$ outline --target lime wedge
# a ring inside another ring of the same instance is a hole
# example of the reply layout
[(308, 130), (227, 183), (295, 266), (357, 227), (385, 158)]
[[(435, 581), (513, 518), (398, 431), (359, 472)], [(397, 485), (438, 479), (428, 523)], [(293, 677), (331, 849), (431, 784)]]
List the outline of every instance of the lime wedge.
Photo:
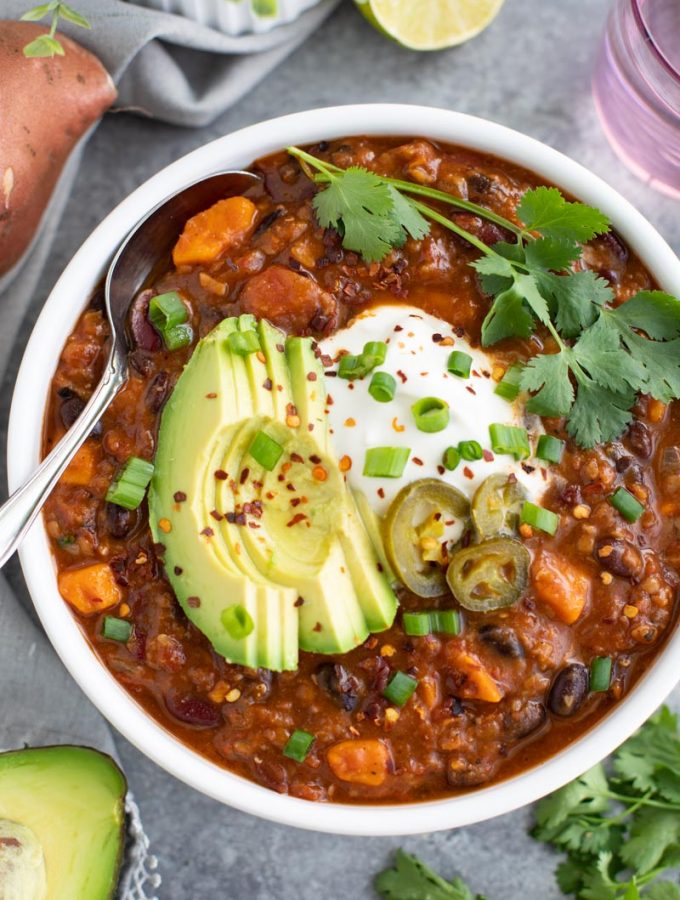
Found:
[(356, 0), (359, 9), (372, 25), (405, 47), (416, 50), (434, 50), (454, 46), (470, 39), (486, 28), (499, 12), (504, 0), (418, 0)]

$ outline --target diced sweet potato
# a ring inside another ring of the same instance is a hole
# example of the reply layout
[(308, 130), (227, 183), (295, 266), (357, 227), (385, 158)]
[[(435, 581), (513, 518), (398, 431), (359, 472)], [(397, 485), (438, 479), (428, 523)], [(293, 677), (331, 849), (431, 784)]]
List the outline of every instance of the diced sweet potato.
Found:
[(503, 699), (504, 693), (501, 688), (479, 659), (466, 651), (460, 650), (450, 655), (453, 667), (458, 677), (456, 687), (456, 695), (463, 698), (496, 703)]
[(250, 234), (256, 221), (257, 209), (250, 199), (240, 196), (220, 200), (208, 209), (194, 216), (186, 222), (184, 229), (173, 250), (173, 261), (176, 266), (205, 264), (215, 261), (227, 251), (241, 245)]
[(96, 469), (99, 455), (97, 446), (92, 441), (87, 441), (77, 452), (73, 459), (64, 472), (61, 477), (61, 483), (71, 485), (85, 486), (91, 484), (96, 473)]
[(108, 564), (104, 563), (95, 563), (82, 567), (67, 569), (59, 574), (58, 585), (61, 596), (83, 615), (89, 615), (104, 610), (120, 603), (122, 599), (122, 593)]
[(259, 318), (265, 318), (284, 330), (293, 333), (303, 333), (311, 331), (324, 331), (330, 324), (335, 322), (337, 312), (335, 299), (312, 279), (299, 274), (290, 269), (280, 265), (273, 265), (249, 280), (242, 291), (240, 298), (243, 309)]
[(531, 574), (534, 590), (539, 600), (551, 609), (558, 618), (566, 624), (573, 624), (580, 617), (587, 602), (589, 594), (589, 581), (586, 575), (564, 557), (554, 553), (545, 551), (538, 554), (532, 563)]
[(327, 761), (334, 774), (343, 781), (371, 786), (378, 786), (383, 783), (389, 772), (391, 758), (389, 749), (382, 741), (375, 739), (358, 739), (356, 740), (345, 740), (334, 745), (327, 751)]

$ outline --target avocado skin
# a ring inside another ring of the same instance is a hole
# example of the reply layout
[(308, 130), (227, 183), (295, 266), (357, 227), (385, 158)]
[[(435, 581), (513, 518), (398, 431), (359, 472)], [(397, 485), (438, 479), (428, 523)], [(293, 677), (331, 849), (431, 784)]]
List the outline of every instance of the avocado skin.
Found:
[(64, 745), (0, 752), (0, 818), (26, 826), (35, 834), (43, 849), (47, 874), (47, 900), (111, 900), (116, 890), (125, 839), (125, 797), (128, 789), (125, 776), (111, 757), (94, 749), (80, 746)]

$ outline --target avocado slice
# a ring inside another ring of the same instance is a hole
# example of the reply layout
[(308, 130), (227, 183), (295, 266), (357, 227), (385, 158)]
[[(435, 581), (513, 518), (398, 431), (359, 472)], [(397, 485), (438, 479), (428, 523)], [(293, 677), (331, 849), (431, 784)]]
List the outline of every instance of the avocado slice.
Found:
[[(310, 339), (289, 338), (265, 321), (246, 315), (224, 320), (199, 343), (164, 410), (159, 435), (155, 471), (149, 496), (150, 520), (154, 539), (164, 546), (166, 573), (187, 616), (211, 641), (216, 650), (232, 662), (278, 670), (297, 668), (298, 647), (324, 653), (347, 652), (365, 639), (372, 628), (389, 628), (396, 611), (396, 602), (329, 443), (323, 369)], [(244, 355), (233, 351), (229, 334), (256, 331), (261, 349)], [(255, 440), (267, 442), (281, 453), (271, 464), (252, 447)], [(235, 635), (228, 608), (240, 606), (248, 626)]]
[(113, 896), (117, 884), (124, 839), (124, 803), (127, 787), (124, 775), (109, 756), (89, 748), (72, 746), (57, 746), (10, 751), (0, 754), (0, 894), (10, 900), (104, 900)]

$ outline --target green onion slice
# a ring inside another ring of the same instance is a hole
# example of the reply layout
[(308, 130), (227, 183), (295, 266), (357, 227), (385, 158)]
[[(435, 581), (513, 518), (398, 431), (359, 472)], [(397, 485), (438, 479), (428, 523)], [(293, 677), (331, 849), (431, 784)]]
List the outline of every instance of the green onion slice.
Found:
[(347, 355), (341, 357), (338, 367), (338, 377), (346, 379), (352, 379), (361, 377), (363, 373), (359, 357), (347, 354)]
[(232, 352), (242, 356), (246, 356), (260, 349), (260, 342), (257, 333), (251, 329), (243, 332), (232, 332), (227, 337), (227, 343), (228, 347)]
[(498, 423), (489, 424), (489, 430), (492, 449), (495, 453), (511, 455), (517, 460), (527, 459), (530, 454), (530, 447), (527, 429), (516, 426), (511, 426)]
[(283, 452), (283, 447), (277, 442), (263, 431), (259, 431), (254, 437), (250, 445), (248, 452), (260, 465), (268, 471), (273, 471)]
[(384, 342), (376, 341), (366, 343), (360, 358), (366, 367), (374, 368), (385, 361), (387, 350), (387, 346)]
[(133, 628), (132, 624), (127, 620), (111, 616), (105, 616), (102, 623), (101, 634), (105, 638), (123, 643), (126, 643), (130, 638), (132, 634)]
[(169, 350), (174, 350), (190, 344), (193, 339), (193, 331), (190, 326), (185, 324), (189, 317), (188, 311), (179, 294), (175, 290), (154, 297), (150, 300), (148, 316), (151, 323), (161, 336), (165, 347)]
[(539, 437), (536, 450), (536, 457), (550, 463), (560, 463), (565, 446), (565, 441), (548, 434), (544, 434)]
[(367, 449), (365, 459), (363, 474), (368, 477), (377, 477), (398, 478), (402, 475), (411, 453), (410, 448), (396, 447), (378, 447)]
[(458, 451), (462, 459), (469, 461), (479, 460), (483, 458), (483, 451), (479, 442), (472, 440), (467, 441), (461, 441), (458, 445)]
[(607, 691), (611, 685), (612, 663), (611, 657), (596, 657), (591, 661), (590, 676), (590, 688), (591, 692), (600, 692)]
[(444, 451), (443, 458), (443, 465), (447, 470), (452, 471), (456, 469), (461, 459), (461, 455), (459, 451), (456, 447), (451, 446)]
[(383, 692), (383, 696), (396, 706), (403, 707), (410, 698), (416, 689), (418, 684), (416, 679), (398, 670), (390, 680)]
[(518, 364), (514, 364), (508, 368), (500, 382), (497, 384), (494, 393), (511, 402), (515, 400), (520, 392), (520, 381), (524, 367)]
[(340, 358), (338, 366), (338, 377), (349, 379), (363, 378), (386, 360), (387, 346), (383, 341), (366, 342), (362, 353), (357, 356), (348, 354)]
[(641, 503), (627, 489), (620, 487), (610, 498), (610, 502), (626, 521), (632, 523), (638, 520), (645, 510), (645, 506)]
[(431, 610), (433, 611), (404, 612), (402, 619), (404, 631), (409, 636), (422, 636), (434, 633), (457, 635), (461, 632), (460, 613), (456, 610)]
[(471, 355), (462, 351), (453, 350), (449, 356), (447, 366), (448, 372), (463, 378), (469, 378), (471, 369), (472, 359)]
[(163, 338), (166, 348), (171, 351), (176, 350), (191, 344), (193, 340), (194, 334), (192, 327), (187, 324), (181, 324), (167, 330), (163, 334)]
[(136, 510), (143, 501), (146, 491), (154, 471), (154, 465), (150, 462), (134, 456), (128, 459), (109, 487), (106, 496), (106, 501), (130, 510)]
[(449, 406), (444, 400), (434, 397), (424, 397), (416, 401), (411, 408), (417, 428), (421, 431), (428, 433), (438, 432), (446, 428), (449, 422)]
[(222, 624), (226, 630), (233, 639), (243, 639), (249, 636), (254, 629), (254, 623), (252, 618), (248, 611), (240, 604), (234, 604), (224, 609), (221, 614), (221, 620)]
[(384, 403), (389, 402), (394, 398), (396, 390), (396, 380), (391, 374), (384, 372), (375, 372), (372, 376), (368, 390), (371, 395), (376, 401)]
[(291, 735), (283, 749), (283, 754), (287, 757), (301, 763), (305, 760), (315, 739), (313, 734), (300, 730), (295, 730)]
[(532, 503), (529, 501), (525, 501), (522, 507), (520, 515), (520, 522), (531, 526), (551, 535), (555, 534), (559, 525), (559, 516), (550, 510)]

